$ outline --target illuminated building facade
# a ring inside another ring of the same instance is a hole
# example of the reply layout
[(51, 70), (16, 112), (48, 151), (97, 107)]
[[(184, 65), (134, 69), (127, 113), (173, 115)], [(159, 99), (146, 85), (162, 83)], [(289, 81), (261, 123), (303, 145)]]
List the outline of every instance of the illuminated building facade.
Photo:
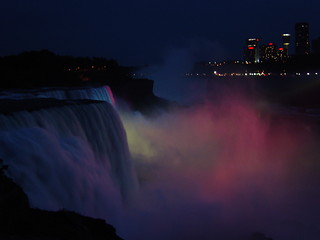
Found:
[(289, 48), (291, 35), (286, 33), (284, 34), (282, 34), (283, 46), (283, 52), (284, 56), (289, 56)]
[(277, 55), (277, 61), (280, 62), (286, 62), (286, 61), (288, 58), (288, 52), (289, 51), (285, 50), (285, 48), (281, 47), (283, 48), (278, 48)]
[(309, 24), (307, 23), (296, 23), (295, 28), (295, 45), (296, 55), (310, 55), (310, 51), (309, 32)]
[[(268, 43), (267, 45), (261, 45), (260, 50), (260, 61), (263, 62), (274, 62), (278, 60), (279, 60), (279, 52), (278, 52), (276, 44), (272, 43)], [(282, 49), (281, 51), (283, 51), (283, 49), (284, 48), (279, 48)]]
[(251, 38), (246, 40), (246, 46), (244, 54), (244, 60), (250, 63), (255, 63), (259, 62), (259, 43), (260, 39), (256, 38)]

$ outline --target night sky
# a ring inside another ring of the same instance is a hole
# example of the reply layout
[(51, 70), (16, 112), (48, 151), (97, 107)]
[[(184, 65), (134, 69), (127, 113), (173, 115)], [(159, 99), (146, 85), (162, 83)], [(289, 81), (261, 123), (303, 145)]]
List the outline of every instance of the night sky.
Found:
[(260, 37), (263, 41), (281, 43), (281, 33), (287, 32), (294, 35), (294, 24), (301, 21), (309, 22), (311, 39), (320, 37), (320, 4), (319, 0), (297, 1), (282, 0), (240, 1), (231, 0), (227, 1), (205, 0), (190, 1), (174, 0), (153, 1), (147, 0), (67, 0), (11, 0), (1, 2), (0, 23), (1, 35), (0, 56), (15, 54), (25, 51), (33, 50), (48, 49), (60, 55), (85, 56), (92, 56), (116, 59), (120, 64), (129, 65), (151, 64), (161, 62), (173, 49), (183, 49), (190, 50), (195, 60), (217, 60), (241, 58), (243, 46), (246, 38), (253, 37)]

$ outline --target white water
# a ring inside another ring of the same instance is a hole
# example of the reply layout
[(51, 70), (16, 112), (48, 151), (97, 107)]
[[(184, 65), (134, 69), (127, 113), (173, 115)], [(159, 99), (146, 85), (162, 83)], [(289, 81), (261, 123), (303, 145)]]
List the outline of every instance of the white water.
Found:
[(91, 216), (104, 218), (117, 229), (118, 234), (125, 239), (138, 240), (151, 239), (155, 240), (198, 239), (209, 240), (213, 239), (232, 240), (250, 239), (251, 232), (260, 231), (275, 239), (290, 240), (310, 239), (317, 240), (320, 232), (319, 223), (320, 219), (319, 162), (318, 135), (314, 133), (318, 128), (316, 124), (293, 118), (284, 118), (275, 122), (263, 115), (252, 104), (241, 99), (228, 99), (216, 105), (200, 105), (167, 114), (152, 120), (131, 113), (123, 116), (132, 155), (141, 184), (136, 203), (125, 209), (122, 204), (123, 196), (131, 195), (136, 187), (136, 180), (133, 174), (124, 131), (117, 114), (110, 104), (101, 102), (92, 104), (67, 106), (32, 112), (20, 112), (0, 117), (0, 157), (9, 165), (8, 174), (13, 177), (28, 195), (32, 206), (52, 210), (64, 208)]
[(61, 100), (68, 99), (88, 99), (92, 100), (105, 101), (110, 103), (114, 105), (115, 103), (113, 95), (111, 90), (109, 86), (102, 86), (104, 87), (90, 88), (50, 88), (40, 89), (13, 91), (8, 91), (0, 92), (0, 99), (15, 99), (38, 98), (53, 98)]
[(9, 115), (0, 115), (0, 157), (8, 167), (7, 174), (26, 191), (32, 207), (50, 210), (69, 209), (89, 216), (106, 218), (114, 215), (113, 213), (120, 206), (124, 199), (128, 199), (137, 188), (136, 178), (132, 170), (130, 156), (126, 140), (126, 135), (118, 115), (111, 104), (104, 102), (98, 102), (90, 104), (72, 105), (29, 112), (16, 112)]

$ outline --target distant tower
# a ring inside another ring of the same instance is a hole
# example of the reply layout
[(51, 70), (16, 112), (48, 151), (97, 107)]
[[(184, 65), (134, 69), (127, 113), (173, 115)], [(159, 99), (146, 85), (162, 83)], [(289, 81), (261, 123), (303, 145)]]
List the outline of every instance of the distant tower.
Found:
[(289, 48), (291, 35), (286, 33), (287, 34), (282, 34), (283, 46), (283, 54), (286, 56), (290, 55), (289, 54)]
[(296, 55), (309, 55), (310, 53), (309, 31), (309, 24), (307, 23), (296, 23), (295, 28), (295, 41)]
[(244, 54), (244, 60), (251, 63), (255, 63), (259, 62), (259, 46), (258, 46), (260, 39), (256, 38), (251, 38), (246, 40), (246, 46)]

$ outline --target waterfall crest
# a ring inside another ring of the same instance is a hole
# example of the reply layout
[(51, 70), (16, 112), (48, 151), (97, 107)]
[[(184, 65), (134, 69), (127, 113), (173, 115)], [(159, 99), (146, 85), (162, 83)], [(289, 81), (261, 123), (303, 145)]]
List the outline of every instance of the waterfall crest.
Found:
[(86, 87), (88, 88), (45, 88), (41, 89), (21, 90), (10, 91), (0, 92), (0, 99), (19, 99), (42, 98), (52, 98), (61, 100), (70, 99), (87, 99), (101, 101), (105, 101), (111, 103), (112, 105), (116, 104), (114, 99), (113, 94), (109, 86), (102, 86), (100, 87), (92, 88)]

